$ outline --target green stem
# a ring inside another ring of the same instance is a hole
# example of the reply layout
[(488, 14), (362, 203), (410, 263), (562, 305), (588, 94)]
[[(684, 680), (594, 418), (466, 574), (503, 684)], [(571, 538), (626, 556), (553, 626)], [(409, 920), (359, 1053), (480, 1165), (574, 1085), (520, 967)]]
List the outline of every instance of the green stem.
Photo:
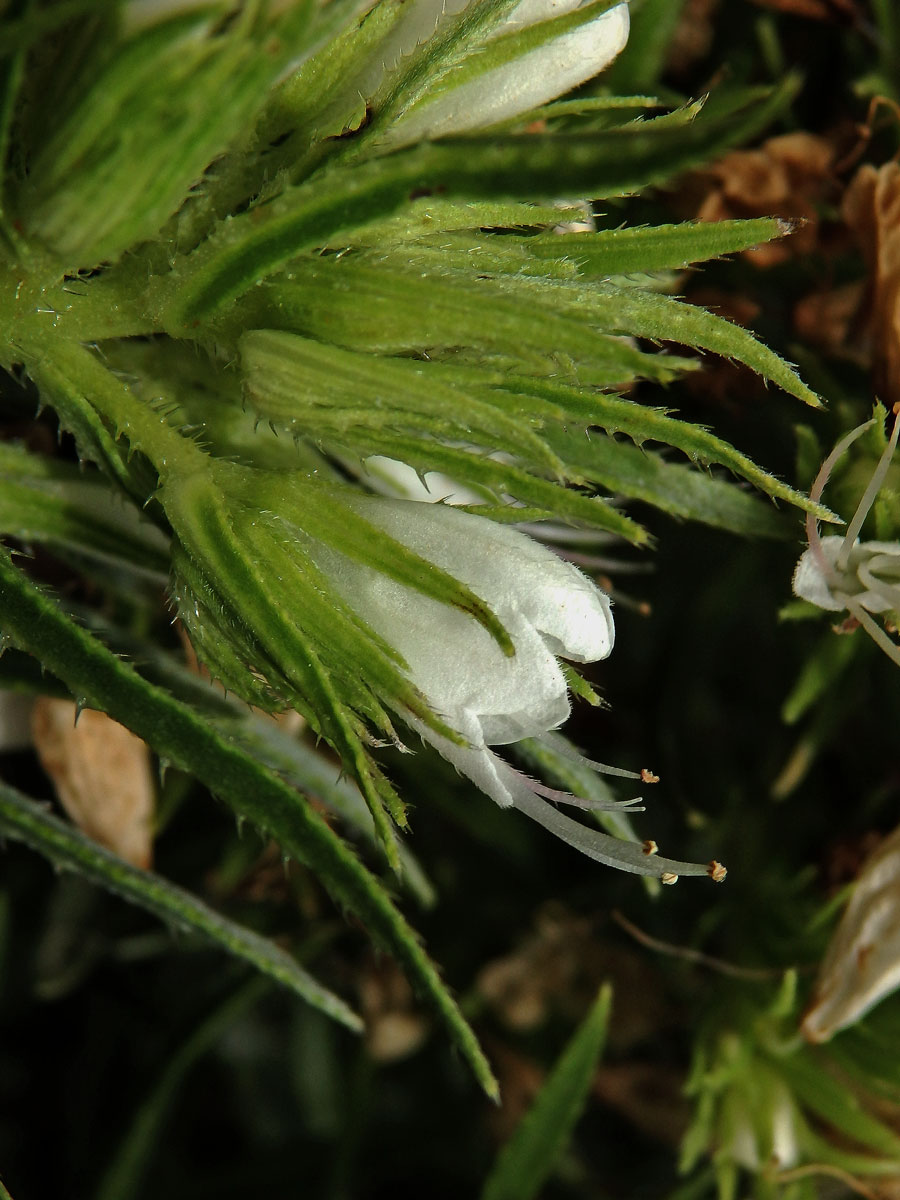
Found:
[(110, 338), (151, 334), (160, 331), (140, 300), (147, 285), (145, 264), (130, 260), (113, 275), (101, 275), (93, 279), (64, 278), (63, 268), (54, 260), (29, 246), (26, 260), (0, 269), (0, 335), (13, 347), (21, 336), (54, 339), (66, 338), (76, 342), (94, 342)]
[[(15, 347), (30, 375), (58, 411), (64, 426), (77, 429), (94, 415), (96, 436), (110, 435), (127, 439), (131, 452), (139, 451), (149, 459), (162, 483), (175, 471), (185, 475), (207, 468), (207, 455), (191, 440), (183, 436), (170, 425), (165, 414), (145, 404), (86, 347), (56, 337), (51, 329), (43, 329), (34, 320), (22, 322), (16, 332)], [(0, 347), (0, 363), (7, 356)]]

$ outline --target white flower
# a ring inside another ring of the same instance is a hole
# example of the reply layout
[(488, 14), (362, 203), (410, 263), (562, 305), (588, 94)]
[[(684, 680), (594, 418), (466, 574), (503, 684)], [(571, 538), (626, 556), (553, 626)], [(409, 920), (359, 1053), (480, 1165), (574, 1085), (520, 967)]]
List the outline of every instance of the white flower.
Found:
[(614, 643), (614, 627), (609, 598), (576, 568), (517, 530), (443, 505), (356, 496), (346, 501), (353, 509), (415, 553), (456, 577), (487, 603), (506, 628), (516, 652), (507, 657), (490, 634), (470, 616), (430, 598), (323, 545), (313, 553), (319, 565), (368, 624), (403, 656), (409, 675), (436, 713), (467, 741), (463, 746), (439, 735), (410, 713), (402, 713), (405, 721), (502, 807), (516, 806), (585, 852), (603, 835), (566, 818), (544, 800), (543, 796), (586, 807), (591, 805), (532, 781), (496, 755), (489, 747), (541, 736), (565, 722), (570, 710), (567, 682), (556, 656), (584, 663), (606, 658)]
[[(453, 86), (450, 76), (447, 88), (419, 102), (393, 126), (386, 140), (392, 145), (404, 145), (427, 138), (432, 139), (471, 131), (516, 118), (587, 82), (605, 68), (623, 50), (628, 38), (630, 23), (628, 4), (622, 2), (577, 26)], [(579, 0), (523, 0), (493, 34), (493, 39), (588, 6)], [(430, 35), (438, 21), (433, 3), (415, 7), (407, 25), (402, 26), (387, 55), (394, 60)], [(466, 6), (457, 4), (442, 9), (442, 14), (459, 11)]]
[[(900, 648), (868, 614), (900, 613), (900, 542), (859, 541), (858, 535), (888, 472), (900, 434), (900, 405), (896, 405), (892, 434), (844, 536), (820, 537), (815, 519), (810, 514), (806, 523), (808, 543), (795, 568), (792, 585), (797, 596), (827, 611), (846, 611), (896, 664), (900, 665)], [(842, 438), (823, 464), (810, 492), (810, 498), (818, 502), (835, 464), (853, 442), (874, 423), (874, 417)]]
[(341, 502), (427, 562), (454, 576), (486, 603), (506, 629), (516, 653), (509, 657), (476, 619), (410, 588), (320, 542), (309, 551), (334, 587), (376, 633), (402, 655), (409, 676), (437, 716), (459, 735), (461, 743), (439, 734), (405, 708), (400, 717), (502, 808), (516, 807), (585, 855), (605, 864), (672, 883), (681, 875), (724, 877), (722, 865), (680, 862), (658, 856), (656, 842), (625, 840), (571, 819), (556, 808), (560, 803), (591, 810), (631, 809), (641, 800), (618, 802), (600, 798), (588, 801), (543, 785), (512, 767), (491, 748), (530, 738), (541, 740), (548, 752), (571, 759), (576, 767), (653, 782), (650, 772), (631, 772), (591, 762), (550, 734), (569, 717), (568, 684), (558, 657), (586, 663), (606, 658), (615, 643), (610, 599), (577, 569), (517, 529), (445, 505), (349, 494)]
[[(332, 580), (369, 624), (402, 654), (410, 676), (435, 710), (471, 742), (476, 758), (489, 760), (485, 747), (537, 736), (561, 724), (569, 714), (568, 688), (556, 655), (583, 662), (605, 658), (613, 648), (614, 630), (609, 598), (578, 570), (517, 530), (438, 504), (356, 497), (346, 502), (359, 513), (420, 556), (452, 574), (485, 601), (507, 629), (517, 652), (508, 658), (491, 635), (469, 615), (446, 606), (336, 552), (322, 549), (315, 555)], [(513, 802), (508, 790), (494, 782), (483, 789), (505, 807)], [(468, 775), (488, 778), (472, 759), (465, 757), (457, 763)], [(459, 749), (447, 743), (448, 758)]]

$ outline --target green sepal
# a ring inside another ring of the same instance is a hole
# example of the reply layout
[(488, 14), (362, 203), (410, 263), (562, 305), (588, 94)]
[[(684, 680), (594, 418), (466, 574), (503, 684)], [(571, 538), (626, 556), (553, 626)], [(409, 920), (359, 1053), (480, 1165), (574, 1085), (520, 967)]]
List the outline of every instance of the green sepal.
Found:
[(778, 218), (765, 217), (749, 220), (725, 220), (717, 222), (686, 222), (681, 224), (612, 229), (583, 233), (543, 234), (521, 239), (521, 244), (528, 254), (541, 260), (565, 256), (575, 264), (580, 276), (601, 279), (611, 276), (679, 269), (746, 250), (791, 233), (791, 223)]
[(98, 384), (119, 392), (123, 387), (84, 347), (36, 333), (27, 343), (19, 334), (18, 344), (13, 346), (8, 362), (21, 354), (29, 375), (38, 388), (42, 399), (56, 408), (62, 427), (74, 436), (79, 458), (95, 463), (123, 489), (137, 504), (143, 504), (155, 483), (155, 473), (146, 461), (129, 453), (129, 447), (118, 440), (115, 423), (107, 419), (94, 403), (98, 397)]
[(482, 373), (484, 384), (510, 393), (520, 407), (554, 417), (563, 426), (575, 418), (584, 425), (600, 426), (609, 433), (625, 433), (638, 445), (648, 442), (658, 442), (681, 450), (694, 464), (720, 464), (774, 500), (782, 500), (805, 512), (813, 512), (820, 520), (837, 521), (830, 509), (809, 500), (808, 496), (766, 472), (748, 457), (706, 429), (669, 415), (666, 411), (600, 392), (576, 388), (556, 380), (528, 379)]
[(228, 30), (214, 29), (206, 11), (182, 13), (151, 26), (122, 43), (98, 71), (29, 165), (28, 180), (14, 201), (27, 235), (52, 248), (69, 271), (117, 260), (126, 249), (143, 240), (154, 238), (183, 202), (211, 162), (250, 128), (252, 119), (288, 57), (292, 33), (309, 20), (303, 5), (271, 29), (236, 20)]
[(657, 452), (593, 431), (586, 437), (562, 432), (549, 435), (551, 443), (565, 459), (587, 479), (630, 499), (641, 500), (675, 517), (695, 520), (745, 536), (787, 539), (795, 536), (796, 522), (727, 480), (718, 479), (687, 465), (668, 462)]
[(636, 378), (672, 380), (683, 364), (681, 360), (643, 352), (611, 330), (598, 332), (597, 325), (576, 313), (559, 311), (555, 294), (539, 290), (552, 282), (538, 277), (506, 287), (503, 279), (444, 274), (440, 268), (428, 275), (390, 263), (367, 261), (357, 258), (305, 258), (294, 263), (285, 277), (258, 287), (246, 301), (235, 306), (228, 324), (286, 329), (351, 349), (390, 354), (417, 354), (466, 366), (486, 363), (536, 376), (563, 376), (571, 381), (602, 386), (620, 384)]
[(563, 478), (563, 464), (525, 423), (508, 417), (473, 393), (445, 383), (425, 364), (411, 360), (356, 353), (284, 332), (261, 330), (242, 335), (238, 347), (250, 403), (258, 414), (291, 431), (310, 437), (340, 436), (347, 427), (363, 430), (370, 427), (471, 442), (526, 457), (539, 470)]
[(821, 401), (801, 380), (793, 368), (744, 328), (699, 307), (643, 289), (618, 287), (610, 283), (592, 285), (523, 277), (496, 281), (503, 291), (531, 299), (540, 305), (576, 318), (608, 334), (626, 334), (711, 351), (742, 363), (797, 398), (814, 407), (821, 407)]
[[(376, 784), (377, 769), (363, 746), (351, 712), (341, 698), (313, 640), (294, 615), (303, 611), (302, 577), (297, 573), (290, 589), (273, 587), (272, 565), (252, 542), (252, 528), (236, 529), (233, 515), (221, 491), (215, 486), (210, 474), (176, 478), (163, 488), (160, 498), (182, 546), (199, 564), (224, 612), (250, 632), (318, 717), (322, 732), (355, 776), (366, 799), (392, 865), (397, 865), (393, 834), (382, 805), (386, 792)], [(400, 825), (406, 822), (399, 798), (388, 792), (393, 801), (391, 815)], [(229, 580), (228, 599), (220, 594), (214, 580)]]
[(593, 707), (607, 707), (606, 703), (585, 678), (570, 664), (566, 662), (560, 663), (569, 690), (575, 695), (584, 700)]

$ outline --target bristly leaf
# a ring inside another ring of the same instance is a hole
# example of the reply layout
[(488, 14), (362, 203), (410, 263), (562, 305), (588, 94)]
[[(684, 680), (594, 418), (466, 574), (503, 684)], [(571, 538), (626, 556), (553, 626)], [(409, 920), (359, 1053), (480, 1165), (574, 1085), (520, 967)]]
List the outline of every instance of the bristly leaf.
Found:
[(0, 829), (5, 837), (24, 842), (59, 868), (71, 870), (181, 930), (198, 935), (286, 987), (336, 1021), (359, 1033), (363, 1022), (342, 999), (314, 979), (298, 962), (274, 943), (214, 911), (196, 897), (161, 876), (135, 868), (14, 789), (0, 782)]
[(531, 1200), (536, 1197), (551, 1174), (570, 1137), (575, 1124), (583, 1110), (606, 1036), (612, 997), (610, 985), (604, 985), (585, 1020), (568, 1045), (544, 1084), (533, 1105), (501, 1151), (481, 1194), (481, 1200)]
[(237, 812), (277, 839), (285, 853), (311, 866), (338, 902), (359, 915), (374, 938), (391, 949), (412, 979), (433, 1004), (488, 1096), (497, 1096), (497, 1084), (474, 1035), (409, 926), (382, 887), (302, 796), (211, 727), (190, 707), (148, 682), (62, 613), (51, 600), (17, 570), (5, 552), (0, 555), (0, 629), (9, 641), (35, 655), (77, 695), (112, 716), (145, 740), (162, 757), (194, 775)]

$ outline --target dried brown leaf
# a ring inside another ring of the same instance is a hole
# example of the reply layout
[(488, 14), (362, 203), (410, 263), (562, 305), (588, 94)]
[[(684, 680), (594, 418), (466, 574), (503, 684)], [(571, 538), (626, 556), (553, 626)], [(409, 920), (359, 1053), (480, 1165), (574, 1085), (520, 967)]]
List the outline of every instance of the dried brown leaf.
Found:
[(878, 168), (868, 164), (858, 170), (846, 192), (843, 205), (843, 215), (861, 247), (869, 269), (868, 336), (872, 350), (875, 390), (889, 408), (900, 399), (900, 164), (892, 162)]
[(104, 714), (93, 710), (82, 710), (76, 723), (76, 707), (74, 702), (42, 696), (35, 703), (32, 715), (33, 740), (42, 766), (53, 781), (60, 802), (74, 823), (87, 835), (143, 870), (151, 865), (154, 789), (148, 748), (139, 738)]
[(762, 268), (772, 266), (792, 256), (809, 254), (818, 246), (819, 237), (818, 205), (833, 188), (833, 165), (836, 155), (834, 146), (826, 139), (801, 131), (772, 137), (756, 149), (732, 151), (693, 177), (694, 213), (701, 220), (710, 221), (767, 216), (778, 217), (794, 224), (792, 235), (743, 252), (742, 257)]
[(815, 986), (811, 1003), (801, 1025), (801, 1031), (808, 1041), (815, 1043), (827, 1041), (838, 1031), (855, 1023), (880, 1001), (900, 986), (900, 834), (900, 828), (880, 843), (863, 865), (850, 900), (826, 951)]
[(834, 288), (810, 293), (796, 303), (793, 313), (793, 324), (796, 334), (811, 345), (816, 346), (830, 354), (840, 351), (845, 347), (862, 299), (863, 286), (857, 282)]

